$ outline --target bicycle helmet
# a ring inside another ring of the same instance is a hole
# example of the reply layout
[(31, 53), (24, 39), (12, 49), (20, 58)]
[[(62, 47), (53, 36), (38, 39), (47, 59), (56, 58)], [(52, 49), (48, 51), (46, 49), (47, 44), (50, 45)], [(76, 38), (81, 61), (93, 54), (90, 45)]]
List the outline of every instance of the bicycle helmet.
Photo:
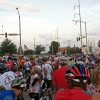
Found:
[(0, 74), (3, 74), (5, 72), (9, 71), (9, 70), (5, 64), (4, 63), (0, 63)]
[(41, 70), (41, 66), (37, 65), (33, 68), (36, 68), (40, 70)]
[(11, 84), (12, 88), (23, 89), (26, 87), (26, 80), (23, 78), (17, 78), (11, 82), (13, 83)]
[(67, 64), (67, 61), (65, 59), (61, 59), (60, 61), (60, 65), (62, 65), (62, 66)]
[(87, 82), (87, 80), (90, 76), (88, 69), (86, 68), (82, 65), (76, 65), (70, 68), (66, 71), (66, 77), (71, 80), (78, 82)]

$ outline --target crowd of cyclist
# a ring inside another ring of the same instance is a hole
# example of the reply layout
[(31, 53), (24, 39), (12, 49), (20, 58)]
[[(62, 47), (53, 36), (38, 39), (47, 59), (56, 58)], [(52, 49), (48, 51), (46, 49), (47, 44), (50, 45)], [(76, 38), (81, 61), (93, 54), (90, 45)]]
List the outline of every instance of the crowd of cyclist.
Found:
[[(23, 93), (25, 92), (29, 93), (29, 97), (34, 100), (40, 100), (40, 98), (44, 95), (41, 95), (41, 91), (42, 91), (45, 89), (49, 91), (51, 98), (47, 99), (50, 100), (100, 100), (100, 59), (99, 55), (98, 57), (92, 54), (90, 55), (79, 54), (70, 56), (50, 55), (42, 56), (38, 55), (34, 56), (15, 56), (8, 54), (7, 55), (0, 58), (0, 100), (24, 100)], [(46, 99), (41, 99), (44, 100)]]

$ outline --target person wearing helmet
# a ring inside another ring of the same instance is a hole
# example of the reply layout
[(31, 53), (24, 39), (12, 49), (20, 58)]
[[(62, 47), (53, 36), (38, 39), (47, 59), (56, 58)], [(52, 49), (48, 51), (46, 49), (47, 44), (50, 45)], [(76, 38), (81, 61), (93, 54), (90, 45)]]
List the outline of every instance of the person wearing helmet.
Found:
[(19, 79), (15, 78), (17, 79), (13, 80), (11, 86), (12, 86), (12, 90), (7, 90), (5, 89), (4, 91), (4, 89), (0, 91), (0, 100), (23, 100), (21, 95), (22, 95), (23, 90), (26, 86), (26, 82), (25, 79), (21, 78), (23, 79)]
[(37, 65), (34, 67), (34, 69), (31, 76), (30, 82), (29, 95), (32, 100), (34, 97), (34, 100), (39, 100), (39, 91), (40, 93), (39, 89), (40, 91), (41, 81), (41, 66)]
[(16, 100), (23, 100), (22, 94), (24, 89), (26, 88), (26, 80), (23, 78), (15, 78), (17, 79), (13, 80), (11, 85), (12, 87), (13, 92), (14, 91), (16, 96)]
[(52, 76), (53, 70), (52, 66), (48, 63), (47, 64), (47, 59), (44, 59), (43, 57), (42, 62), (42, 72), (43, 78), (45, 82), (47, 85), (47, 89), (51, 89), (52, 81)]
[(1, 75), (5, 72), (9, 71), (9, 69), (5, 64), (0, 62), (0, 75)]
[(85, 92), (86, 90), (87, 83), (90, 76), (88, 69), (87, 70), (84, 66), (80, 66), (76, 65), (77, 66), (74, 66), (70, 68), (66, 71), (65, 77), (66, 77), (69, 89), (58, 91), (55, 96), (55, 99), (53, 100), (92, 100), (92, 97)]
[(4, 73), (0, 75), (0, 85), (1, 83), (3, 87), (7, 90), (11, 90), (11, 85), (12, 81), (16, 78), (16, 74), (14, 72), (10, 71), (6, 72), (4, 72)]
[(68, 87), (65, 76), (66, 70), (67, 72), (68, 66), (66, 64), (66, 60), (61, 59), (63, 60), (60, 61), (60, 68), (59, 68), (53, 72), (53, 84), (56, 90), (63, 89), (67, 89)]
[(27, 57), (25, 64), (24, 65), (25, 75), (29, 74), (31, 69), (32, 64), (31, 63), (29, 59)]
[(11, 90), (11, 84), (12, 82), (16, 77), (15, 73), (9, 70), (7, 66), (3, 63), (0, 63), (0, 82), (1, 86), (5, 88), (7, 90)]

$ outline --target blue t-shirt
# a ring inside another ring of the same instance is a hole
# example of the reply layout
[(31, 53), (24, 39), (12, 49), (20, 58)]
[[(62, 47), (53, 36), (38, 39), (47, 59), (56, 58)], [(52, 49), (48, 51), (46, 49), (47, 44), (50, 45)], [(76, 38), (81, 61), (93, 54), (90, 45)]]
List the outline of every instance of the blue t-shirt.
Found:
[(0, 91), (0, 100), (15, 100), (15, 94), (13, 90), (2, 90), (4, 91)]

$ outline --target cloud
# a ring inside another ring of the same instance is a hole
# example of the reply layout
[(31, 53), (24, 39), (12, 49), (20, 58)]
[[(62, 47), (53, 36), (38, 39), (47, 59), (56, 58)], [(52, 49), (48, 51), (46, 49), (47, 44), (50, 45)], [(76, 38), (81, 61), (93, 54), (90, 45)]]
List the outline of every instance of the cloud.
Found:
[(16, 10), (16, 6), (17, 7), (23, 11), (28, 12), (39, 12), (40, 10), (40, 8), (36, 5), (35, 5), (28, 3), (29, 4), (25, 3), (17, 3), (16, 1), (16, 3), (11, 0), (0, 0), (0, 6), (1, 4), (0, 9), (0, 11), (6, 12), (9, 11), (15, 11)]
[(50, 40), (51, 38), (51, 36), (47, 34), (39, 34), (38, 36), (42, 39), (46, 40)]
[(96, 13), (100, 13), (100, 5), (96, 5), (93, 9), (93, 12)]
[(90, 14), (94, 14), (92, 15), (97, 14), (97, 16), (100, 12), (100, 5), (96, 5), (94, 6), (90, 6), (92, 7), (88, 8), (88, 11), (92, 13)]
[(5, 12), (9, 11), (9, 10), (4, 8), (0, 8), (0, 11)]
[(16, 10), (16, 6), (12, 6), (6, 7), (7, 6), (0, 8), (0, 11), (5, 12), (14, 12)]
[(0, 0), (0, 5), (5, 4), (6, 4), (10, 1), (8, 0)]
[(81, 9), (85, 12), (87, 12), (88, 15), (88, 13), (92, 15), (97, 14), (97, 16), (100, 12), (100, 5), (98, 4), (99, 5), (94, 5), (87, 8), (87, 7)]
[(96, 36), (100, 33), (88, 33), (89, 36)]
[(39, 12), (40, 11), (39, 7), (35, 5), (29, 4), (22, 4), (24, 5), (20, 5), (20, 8), (25, 11), (30, 12), (36, 12), (34, 11)]

